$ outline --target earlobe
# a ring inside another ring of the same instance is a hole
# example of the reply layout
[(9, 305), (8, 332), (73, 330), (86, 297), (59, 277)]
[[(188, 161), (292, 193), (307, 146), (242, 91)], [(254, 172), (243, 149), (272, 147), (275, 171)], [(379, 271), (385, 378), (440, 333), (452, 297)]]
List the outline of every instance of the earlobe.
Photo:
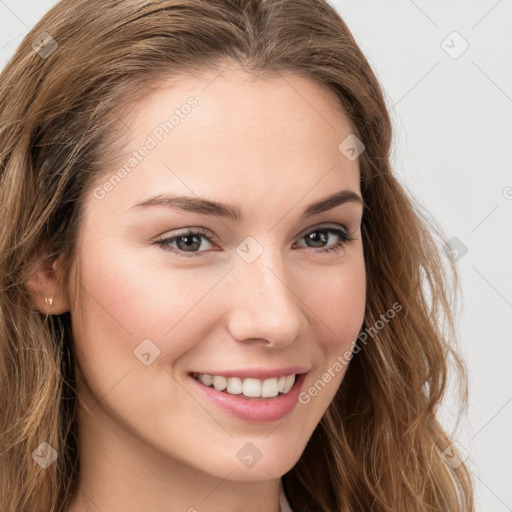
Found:
[(37, 270), (32, 274), (27, 283), (27, 288), (30, 293), (34, 307), (39, 311), (48, 315), (58, 315), (63, 313), (69, 311), (69, 306), (67, 296), (65, 292), (61, 269), (64, 256), (62, 253), (56, 258), (49, 259), (42, 262)]

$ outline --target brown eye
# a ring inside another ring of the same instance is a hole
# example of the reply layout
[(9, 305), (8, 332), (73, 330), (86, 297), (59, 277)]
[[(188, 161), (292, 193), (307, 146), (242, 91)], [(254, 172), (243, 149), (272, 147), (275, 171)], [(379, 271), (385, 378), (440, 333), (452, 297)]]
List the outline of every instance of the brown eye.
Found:
[[(307, 243), (307, 246), (313, 248), (320, 248), (319, 252), (340, 251), (343, 247), (343, 246), (353, 240), (353, 239), (349, 231), (343, 226), (341, 228), (333, 227), (317, 228), (309, 232), (302, 237)], [(333, 245), (327, 246), (330, 236), (338, 237), (338, 242), (335, 242)]]
[[(200, 250), (204, 240), (211, 244), (211, 238), (205, 230), (198, 229), (194, 231), (189, 230), (172, 236), (157, 240), (155, 243), (161, 246), (164, 250), (168, 250), (186, 256), (195, 256), (206, 251)], [(176, 243), (176, 246), (171, 245)]]

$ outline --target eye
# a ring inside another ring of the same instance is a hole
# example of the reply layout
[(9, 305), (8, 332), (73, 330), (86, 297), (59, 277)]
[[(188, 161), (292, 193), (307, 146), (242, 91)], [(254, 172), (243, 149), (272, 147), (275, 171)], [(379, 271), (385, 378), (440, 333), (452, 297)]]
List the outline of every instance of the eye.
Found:
[[(344, 246), (354, 240), (353, 236), (346, 227), (341, 225), (338, 227), (320, 227), (308, 232), (301, 239), (305, 239), (307, 243), (312, 243), (307, 247), (321, 247), (321, 249), (314, 252), (324, 253), (331, 252), (338, 252), (342, 250)], [(338, 241), (331, 245), (323, 245), (328, 243), (330, 237), (337, 237)]]
[[(205, 252), (197, 250), (202, 247), (202, 243), (205, 239), (210, 244), (212, 236), (209, 236), (210, 233), (202, 228), (195, 228), (193, 229), (188, 229), (171, 237), (167, 237), (162, 239), (158, 239), (155, 243), (162, 246), (163, 249), (177, 253), (181, 256), (189, 257), (190, 256), (196, 256), (198, 252)], [(177, 247), (172, 246), (176, 242)]]
[[(158, 239), (154, 243), (160, 246), (164, 249), (185, 257), (193, 257), (198, 256), (206, 250), (199, 250), (203, 245), (203, 241), (211, 244), (214, 237), (209, 231), (202, 228), (189, 228), (172, 236)], [(346, 227), (340, 225), (336, 226), (320, 227), (306, 233), (300, 238), (305, 240), (310, 248), (320, 248), (316, 253), (338, 252), (342, 250), (344, 246), (353, 240), (353, 236)], [(333, 244), (327, 245), (331, 237), (339, 239)]]

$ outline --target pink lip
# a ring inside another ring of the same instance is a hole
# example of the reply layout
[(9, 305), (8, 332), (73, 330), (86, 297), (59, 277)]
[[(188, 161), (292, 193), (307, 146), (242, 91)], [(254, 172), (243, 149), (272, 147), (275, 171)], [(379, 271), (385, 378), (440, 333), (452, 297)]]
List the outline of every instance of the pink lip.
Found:
[[(295, 382), (289, 393), (270, 398), (248, 398), (241, 395), (232, 395), (226, 392), (219, 391), (204, 385), (190, 375), (189, 377), (193, 384), (198, 390), (202, 394), (225, 412), (241, 420), (254, 423), (265, 423), (279, 420), (291, 412), (297, 404), (302, 385), (305, 379), (305, 372), (296, 376)], [(275, 370), (273, 374), (275, 377)], [(294, 372), (286, 374), (289, 375)]]
[(249, 368), (237, 370), (227, 370), (225, 371), (221, 370), (205, 371), (191, 372), (194, 373), (199, 373), (213, 376), (215, 375), (229, 377), (252, 378), (263, 380), (271, 378), (305, 373), (309, 370), (305, 367), (295, 366), (284, 367), (275, 369), (271, 369), (259, 367), (255, 368)]

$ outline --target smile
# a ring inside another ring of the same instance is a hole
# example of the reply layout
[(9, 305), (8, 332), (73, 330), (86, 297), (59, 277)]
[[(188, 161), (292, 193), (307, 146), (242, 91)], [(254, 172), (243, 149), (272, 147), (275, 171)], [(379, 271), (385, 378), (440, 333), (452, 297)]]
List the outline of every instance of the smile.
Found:
[(263, 380), (252, 377), (243, 378), (234, 376), (226, 376), (197, 373), (190, 373), (188, 378), (200, 401), (206, 400), (205, 407), (209, 409), (211, 404), (224, 413), (246, 422), (257, 423), (265, 423), (279, 420), (293, 411), (298, 403), (298, 397), (307, 373), (292, 374), (268, 378)]
[(218, 375), (213, 375), (195, 373), (191, 376), (203, 384), (218, 391), (225, 392), (232, 395), (242, 395), (249, 398), (268, 398), (275, 397), (281, 394), (287, 394), (292, 388), (295, 381), (295, 374), (262, 380), (254, 378), (226, 377)]

